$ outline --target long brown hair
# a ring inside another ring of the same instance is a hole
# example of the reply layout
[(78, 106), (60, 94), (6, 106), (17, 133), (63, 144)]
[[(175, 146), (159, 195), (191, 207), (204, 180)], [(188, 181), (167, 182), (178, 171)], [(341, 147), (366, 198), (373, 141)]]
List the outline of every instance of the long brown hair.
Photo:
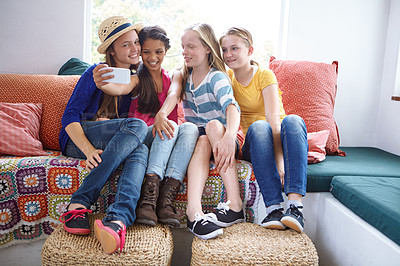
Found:
[[(121, 100), (121, 96), (111, 96), (105, 93), (103, 93), (102, 101), (94, 118), (95, 121), (98, 118), (109, 118), (111, 119), (116, 117), (119, 118), (118, 107), (119, 104)], [(114, 42), (107, 48), (105, 56), (105, 62), (108, 66), (115, 67), (117, 66), (113, 56), (111, 53), (114, 52)], [(139, 64), (129, 66), (131, 70), (137, 70)]]
[[(137, 110), (141, 113), (145, 114), (149, 114), (151, 117), (155, 117), (160, 108), (160, 104), (156, 90), (156, 85), (154, 80), (150, 73), (144, 64), (140, 64), (137, 72), (139, 78), (139, 82), (134, 91), (134, 95), (139, 95), (138, 104)], [(170, 47), (170, 41), (164, 29), (159, 26), (147, 26), (142, 29), (139, 34), (139, 40), (141, 47), (147, 39), (158, 40), (162, 42), (166, 52)]]
[[(185, 30), (184, 33), (189, 31), (193, 31), (197, 32), (199, 36), (199, 40), (200, 40), (204, 47), (209, 48), (211, 52), (208, 55), (208, 62), (209, 66), (215, 68), (224, 73), (228, 76), (227, 73), (224, 62), (221, 55), (221, 51), (219, 43), (211, 26), (205, 23), (198, 23), (200, 24), (195, 24)], [(187, 67), (185, 63), (182, 69), (183, 87), (182, 92), (180, 97), (182, 98), (185, 92), (184, 88), (187, 80), (192, 69)]]

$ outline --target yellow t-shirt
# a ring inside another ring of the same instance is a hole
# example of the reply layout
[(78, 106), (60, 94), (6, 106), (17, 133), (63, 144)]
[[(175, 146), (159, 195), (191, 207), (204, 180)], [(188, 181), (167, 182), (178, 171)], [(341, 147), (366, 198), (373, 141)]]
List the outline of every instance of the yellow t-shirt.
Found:
[[(240, 124), (244, 134), (246, 134), (249, 127), (252, 123), (258, 120), (266, 120), (262, 90), (266, 87), (272, 84), (278, 84), (276, 77), (272, 70), (268, 69), (258, 68), (256, 72), (250, 82), (246, 87), (241, 85), (234, 76), (233, 70), (228, 70), (229, 77), (231, 78), (234, 96), (240, 107), (241, 111), (241, 120)], [(283, 106), (282, 101), (282, 93), (278, 88), (279, 92), (280, 116), (281, 122), (286, 116)]]

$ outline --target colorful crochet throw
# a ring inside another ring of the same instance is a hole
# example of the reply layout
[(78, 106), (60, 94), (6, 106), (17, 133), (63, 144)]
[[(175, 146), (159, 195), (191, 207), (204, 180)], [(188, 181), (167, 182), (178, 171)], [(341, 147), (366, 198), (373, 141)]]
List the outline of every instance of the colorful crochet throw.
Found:
[[(4, 248), (15, 244), (31, 242), (48, 236), (60, 222), (59, 217), (63, 212), (71, 197), (88, 174), (85, 168), (85, 160), (81, 160), (63, 156), (60, 152), (47, 150), (48, 156), (24, 157), (0, 156), (0, 248)], [(252, 169), (251, 164), (245, 161), (238, 160), (237, 164), (241, 195), (245, 208), (247, 222), (258, 221), (257, 210), (260, 193)], [(203, 207), (205, 212), (211, 212), (216, 208), (219, 202), (226, 202), (226, 192), (220, 176), (213, 163), (211, 161), (209, 174), (203, 194)], [(109, 205), (113, 203), (119, 175), (122, 169), (117, 169), (105, 185), (97, 202), (90, 207), (94, 213), (105, 213)], [(186, 217), (185, 213), (187, 202), (187, 180), (185, 179), (176, 201), (176, 208), (181, 218), (181, 227), (186, 227)]]

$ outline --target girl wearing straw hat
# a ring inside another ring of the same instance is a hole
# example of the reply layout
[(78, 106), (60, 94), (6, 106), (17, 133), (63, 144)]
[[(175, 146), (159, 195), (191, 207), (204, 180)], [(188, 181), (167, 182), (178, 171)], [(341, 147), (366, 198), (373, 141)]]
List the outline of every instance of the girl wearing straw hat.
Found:
[[(127, 118), (130, 104), (130, 96), (115, 97), (106, 94), (96, 87), (93, 77), (93, 70), (98, 64), (94, 64), (83, 73), (74, 90), (64, 112), (59, 140), (63, 154), (67, 156), (86, 159), (86, 169), (91, 172), (83, 181), (80, 187), (72, 196), (70, 202), (60, 220), (63, 224), (66, 231), (73, 234), (86, 235), (90, 233), (88, 213), (91, 213), (90, 206), (95, 203), (104, 185), (114, 171), (123, 163), (123, 169), (119, 179), (114, 203), (109, 205), (105, 219), (95, 221), (95, 234), (105, 252), (110, 254), (118, 250), (122, 250), (125, 242), (126, 227), (131, 225), (135, 220), (135, 211), (141, 188), (147, 164), (148, 148), (142, 143), (147, 133), (147, 125), (141, 120), (133, 118)], [(141, 24), (133, 24), (126, 18), (119, 16), (115, 16), (107, 19), (101, 23), (98, 32), (101, 44), (98, 48), (98, 52), (105, 55), (106, 63), (110, 66), (135, 70), (139, 64), (140, 48), (138, 34), (142, 28)]]

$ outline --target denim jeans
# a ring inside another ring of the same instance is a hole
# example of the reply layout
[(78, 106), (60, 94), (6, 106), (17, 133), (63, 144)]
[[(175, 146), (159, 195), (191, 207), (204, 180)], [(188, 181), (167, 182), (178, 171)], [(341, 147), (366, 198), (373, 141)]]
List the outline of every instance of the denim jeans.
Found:
[(171, 121), (174, 126), (174, 138), (169, 139), (163, 132), (164, 140), (161, 139), (157, 133), (155, 138), (152, 137), (152, 130), (153, 126), (149, 126), (149, 130), (144, 142), (150, 149), (146, 174), (157, 174), (161, 180), (165, 177), (170, 177), (178, 180), (182, 182), (186, 174), (187, 170), (198, 136), (198, 131), (197, 126), (192, 123), (187, 122), (178, 126), (175, 122)]
[[(242, 151), (244, 159), (251, 162), (253, 167), (254, 173), (265, 203), (266, 207), (283, 202), (282, 187), (277, 167), (274, 152), (272, 130), (267, 121), (260, 120), (253, 123), (248, 129)], [(307, 155), (308, 151), (307, 132), (305, 124), (302, 118), (296, 115), (289, 115), (281, 122), (281, 138), (283, 150), (285, 175), (284, 178), (284, 191), (286, 195), (290, 193), (297, 193), (305, 196), (306, 192), (307, 172)]]
[[(106, 216), (103, 221), (108, 221), (117, 220), (121, 221), (127, 226), (132, 225), (136, 217), (135, 210), (140, 194), (142, 184), (147, 164), (148, 148), (142, 143), (147, 133), (147, 125), (141, 120), (133, 118), (115, 119), (103, 121), (88, 121), (82, 122), (82, 127), (86, 136), (95, 148), (103, 150), (101, 156), (102, 162), (90, 172), (76, 192), (72, 196), (70, 203), (79, 203), (89, 208), (92, 204), (96, 202), (104, 185), (114, 171), (123, 163), (123, 169), (118, 181), (117, 190), (115, 197), (115, 202), (109, 206)], [(73, 142), (69, 139), (64, 154), (71, 157), (86, 159), (86, 157)]]

